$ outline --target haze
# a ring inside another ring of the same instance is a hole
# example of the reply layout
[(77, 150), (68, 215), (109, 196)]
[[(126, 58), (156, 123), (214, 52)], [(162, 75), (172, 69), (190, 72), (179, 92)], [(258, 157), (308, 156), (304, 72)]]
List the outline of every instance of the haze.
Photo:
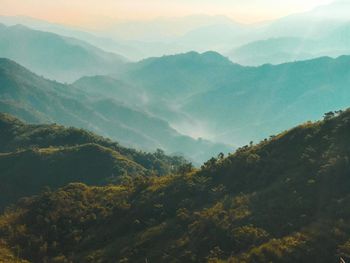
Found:
[(58, 0), (54, 1), (40, 0), (1, 0), (1, 15), (15, 16), (19, 15), (23, 15), (46, 20), (52, 22), (61, 23), (90, 28), (100, 28), (116, 21), (153, 19), (157, 17), (171, 17), (191, 15), (195, 14), (218, 15), (225, 15), (237, 21), (245, 23), (253, 23), (282, 17), (293, 13), (307, 11), (317, 6), (330, 3), (330, 0), (288, 0), (284, 1), (274, 0), (219, 0), (215, 1), (209, 0), (178, 0), (174, 1), (166, 0), (78, 0), (72, 1)]

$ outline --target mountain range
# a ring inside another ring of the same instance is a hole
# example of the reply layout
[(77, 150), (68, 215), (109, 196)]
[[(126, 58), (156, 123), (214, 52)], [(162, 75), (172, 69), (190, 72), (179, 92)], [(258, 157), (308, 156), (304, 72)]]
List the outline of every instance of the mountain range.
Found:
[(259, 144), (243, 147), (227, 157), (212, 158), (198, 170), (189, 170), (183, 174), (160, 177), (147, 177), (126, 181), (119, 184), (101, 187), (90, 186), (80, 183), (71, 184), (54, 191), (47, 190), (36, 196), (23, 199), (0, 217), (0, 259), (10, 262), (163, 262), (313, 262), (335, 262), (341, 257), (345, 260), (349, 259), (349, 190), (349, 147), (350, 111), (338, 114), (328, 114), (324, 121), (306, 123), (277, 136), (263, 141)]
[(235, 263), (350, 262), (350, 140), (350, 48), (349, 0), (340, 0), (307, 12), (295, 14), (272, 21), (250, 25), (238, 23), (227, 17), (200, 15), (144, 21), (118, 21), (98, 30), (83, 29), (21, 16), (16, 17), (0, 16), (0, 263), (77, 263), (180, 262)]
[(230, 148), (222, 144), (218, 144), (202, 139), (194, 139), (178, 132), (168, 124), (168, 122), (144, 110), (127, 105), (121, 96), (118, 100), (107, 94), (102, 97), (96, 97), (78, 87), (63, 84), (45, 79), (34, 74), (18, 64), (8, 59), (0, 59), (0, 111), (12, 114), (26, 121), (33, 123), (54, 123), (88, 129), (102, 135), (119, 141), (124, 145), (144, 150), (155, 151), (158, 147), (171, 154), (176, 153), (190, 157), (194, 162), (199, 163), (221, 152), (228, 152)]
[(324, 57), (311, 60), (275, 65), (265, 65), (257, 67), (247, 67), (236, 64), (216, 52), (208, 52), (202, 53), (191, 52), (182, 54), (147, 59), (134, 63), (127, 63), (116, 69), (109, 75), (83, 77), (70, 85), (65, 85), (46, 80), (31, 74), (18, 66), (12, 65), (9, 61), (3, 60), (3, 82), (11, 83), (12, 89), (8, 84), (3, 86), (1, 105), (2, 110), (22, 118), (27, 121), (42, 122), (52, 122), (86, 128), (119, 141), (128, 146), (146, 150), (164, 149), (168, 153), (177, 153), (192, 157), (193, 162), (201, 162), (221, 152), (227, 153), (231, 147), (247, 144), (250, 140), (257, 141), (304, 121), (318, 119), (326, 112), (346, 107), (349, 100), (348, 86), (350, 82), (348, 68), (350, 61), (349, 56), (342, 56), (335, 59)]
[[(71, 38), (77, 38), (105, 50), (119, 54), (134, 61), (154, 56), (160, 56), (187, 52), (191, 50), (199, 52), (204, 52), (210, 50), (219, 52), (228, 56), (236, 63), (247, 65), (260, 65), (266, 63), (277, 64), (302, 59), (309, 59), (321, 56), (330, 56), (335, 57), (341, 55), (349, 54), (349, 49), (346, 43), (348, 38), (341, 32), (349, 25), (348, 12), (350, 5), (349, 1), (338, 0), (306, 12), (293, 14), (279, 19), (255, 24), (247, 24), (239, 23), (226, 16), (216, 16), (196, 15), (173, 18), (161, 18), (144, 21), (112, 21), (103, 28), (96, 30), (78, 28), (70, 26), (51, 23), (33, 18), (20, 16), (14, 17), (0, 16), (0, 22), (10, 26), (21, 24), (37, 30), (50, 32)], [(285, 39), (298, 38), (296, 42)], [(336, 40), (343, 37), (343, 44)], [(256, 55), (249, 54), (248, 50), (252, 50)]]
[(109, 53), (93, 46), (85, 42), (72, 38), (63, 37), (59, 35), (43, 31), (33, 30), (21, 25), (7, 26), (0, 24), (0, 57), (5, 57), (16, 61), (29, 68), (36, 73), (51, 79), (67, 82), (71, 82), (83, 76), (101, 74), (108, 74), (118, 69), (121, 65), (125, 63), (126, 59), (119, 55), (113, 53)]
[[(111, 77), (119, 81), (112, 85), (115, 89), (114, 96), (111, 87), (110, 77), (99, 76), (99, 81), (90, 81), (88, 90), (105, 90), (100, 87), (105, 87), (109, 89), (108, 96), (117, 98), (121, 98), (125, 92), (119, 89), (130, 90), (130, 86), (139, 90), (138, 94), (143, 94), (137, 105), (168, 121), (170, 125), (183, 133), (196, 137), (208, 138), (211, 140), (237, 146), (247, 144), (252, 140), (257, 141), (269, 136), (280, 132), (289, 127), (305, 121), (318, 119), (326, 112), (346, 107), (350, 99), (350, 94), (348, 90), (350, 73), (348, 69), (350, 64), (350, 56), (343, 56), (336, 58), (322, 57), (311, 60), (288, 63), (277, 65), (265, 65), (257, 67), (247, 67), (236, 64), (219, 54), (214, 52), (199, 53), (189, 52), (190, 53), (148, 59), (128, 65), (127, 69)], [(125, 101), (129, 101), (130, 95), (125, 94)]]

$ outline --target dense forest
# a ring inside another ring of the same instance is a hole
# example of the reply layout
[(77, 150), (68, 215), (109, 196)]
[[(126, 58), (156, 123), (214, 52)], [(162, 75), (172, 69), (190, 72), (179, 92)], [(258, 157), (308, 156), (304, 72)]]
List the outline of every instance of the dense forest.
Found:
[(159, 150), (154, 153), (147, 153), (123, 147), (117, 143), (81, 129), (69, 128), (54, 124), (50, 125), (28, 125), (9, 115), (0, 113), (0, 178), (1, 182), (0, 189), (2, 196), (0, 203), (0, 209), (19, 198), (39, 193), (44, 187), (57, 188), (72, 182), (80, 182), (90, 185), (104, 185), (114, 183), (124, 178), (143, 176), (161, 176), (177, 172), (182, 166), (186, 166), (187, 162), (181, 157), (165, 155), (163, 151)]
[[(71, 183), (57, 190), (46, 189), (36, 196), (24, 198), (6, 209), (0, 220), (0, 261), (9, 262), (107, 262), (310, 262), (338, 262), (340, 257), (347, 259), (350, 255), (350, 196), (348, 190), (350, 186), (350, 137), (350, 110), (326, 114), (324, 120), (314, 123), (309, 122), (256, 144), (252, 143), (227, 156), (220, 155), (207, 161), (200, 169), (194, 169), (189, 165), (183, 165), (178, 173), (161, 176), (141, 176), (127, 177), (117, 183), (106, 186), (88, 186), (82, 183)], [(60, 129), (64, 134), (77, 133), (85, 135), (83, 144), (90, 138), (89, 143), (98, 143), (92, 140), (100, 140), (100, 146), (110, 149), (121, 147), (82, 131), (53, 126), (27, 126), (5, 115), (1, 125), (14, 125), (3, 141), (8, 142), (4, 149), (13, 151), (22, 145), (29, 146), (54, 147), (65, 144), (73, 147), (69, 136), (60, 135), (52, 136)]]

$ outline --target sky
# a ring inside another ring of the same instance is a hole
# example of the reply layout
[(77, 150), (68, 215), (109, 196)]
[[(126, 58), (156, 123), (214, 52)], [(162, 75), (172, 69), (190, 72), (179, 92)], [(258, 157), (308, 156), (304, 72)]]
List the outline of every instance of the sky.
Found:
[(332, 0), (0, 0), (0, 15), (23, 15), (59, 23), (85, 27), (98, 27), (115, 21), (136, 20), (149, 20), (160, 17), (176, 17), (196, 14), (219, 15), (225, 15), (239, 22), (248, 23), (254, 23), (267, 20), (271, 20), (294, 13), (307, 11), (317, 6), (332, 2)]

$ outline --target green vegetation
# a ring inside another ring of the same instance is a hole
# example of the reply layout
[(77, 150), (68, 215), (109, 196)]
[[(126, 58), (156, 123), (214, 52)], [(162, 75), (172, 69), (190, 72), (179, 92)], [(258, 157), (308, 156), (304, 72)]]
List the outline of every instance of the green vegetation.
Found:
[(227, 157), (221, 155), (208, 161), (197, 171), (184, 165), (180, 174), (160, 177), (137, 177), (113, 185), (101, 187), (82, 184), (70, 184), (53, 192), (47, 191), (37, 196), (23, 199), (15, 206), (8, 209), (0, 219), (0, 236), (6, 253), (17, 253), (20, 258), (33, 262), (229, 262), (337, 262), (341, 255), (345, 260), (349, 256), (350, 216), (350, 178), (350, 150), (350, 110), (327, 115), (324, 120), (316, 123), (307, 123), (257, 144), (243, 147)]
[(154, 175), (159, 176), (177, 172), (187, 162), (181, 157), (173, 157), (167, 156), (160, 150), (152, 154), (125, 148), (116, 143), (81, 129), (67, 128), (57, 125), (28, 125), (6, 114), (0, 114), (0, 178), (1, 182), (0, 189), (2, 196), (0, 203), (0, 208), (22, 197), (39, 193), (45, 187), (50, 187), (54, 189), (61, 187), (71, 182), (82, 182), (89, 185), (105, 185), (136, 176), (149, 176)]

